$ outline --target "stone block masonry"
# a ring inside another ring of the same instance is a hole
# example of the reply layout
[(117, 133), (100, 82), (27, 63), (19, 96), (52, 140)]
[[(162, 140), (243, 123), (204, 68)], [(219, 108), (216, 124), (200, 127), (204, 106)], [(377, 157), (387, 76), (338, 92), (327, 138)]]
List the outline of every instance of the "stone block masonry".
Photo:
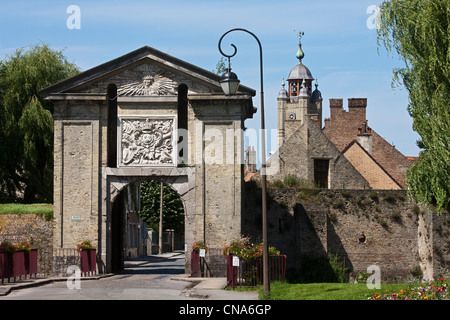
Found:
[(43, 97), (54, 104), (55, 129), (54, 134), (54, 231), (53, 244), (55, 248), (75, 248), (80, 241), (90, 240), (97, 249), (99, 273), (120, 271), (123, 267), (123, 214), (122, 192), (127, 186), (148, 179), (161, 181), (176, 190), (184, 204), (185, 224), (186, 272), (190, 271), (190, 256), (188, 250), (195, 241), (205, 241), (212, 252), (219, 252), (228, 241), (240, 232), (241, 212), (241, 190), (243, 178), (243, 135), (244, 121), (256, 112), (252, 100), (256, 91), (241, 85), (236, 96), (224, 96), (219, 83), (221, 77), (149, 47), (143, 47), (40, 91)]
[[(350, 281), (373, 265), (380, 266), (382, 281), (407, 281), (413, 276), (419, 276), (430, 279), (449, 274), (450, 264), (450, 217), (446, 214), (439, 216), (407, 198), (406, 192), (401, 190), (341, 190), (307, 189), (302, 190), (278, 188), (269, 190), (269, 245), (275, 247), (288, 256), (288, 268), (299, 270), (303, 256), (318, 256), (337, 255), (342, 265), (351, 270)], [(244, 234), (249, 234), (256, 238), (260, 236), (261, 225), (257, 223), (261, 215), (259, 203), (251, 198), (246, 198), (242, 225)]]

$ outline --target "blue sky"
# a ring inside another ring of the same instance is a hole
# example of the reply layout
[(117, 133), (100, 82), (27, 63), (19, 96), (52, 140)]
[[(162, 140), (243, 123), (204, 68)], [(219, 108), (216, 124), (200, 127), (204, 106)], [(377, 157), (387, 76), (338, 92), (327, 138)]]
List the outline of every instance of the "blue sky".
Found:
[[(381, 4), (381, 0), (324, 0), (306, 1), (302, 0), (258, 1), (213, 0), (117, 1), (112, 0), (104, 1), (59, 0), (49, 1), (2, 1), (0, 3), (0, 60), (4, 59), (18, 48), (26, 47), (42, 42), (64, 52), (69, 61), (73, 62), (83, 71), (147, 45), (210, 71), (214, 69), (221, 55), (217, 48), (218, 41), (222, 34), (233, 28), (245, 28), (256, 34), (262, 43), (264, 59), (264, 86), (266, 125), (267, 129), (277, 129), (277, 95), (281, 87), (282, 78), (286, 78), (298, 61), (295, 57), (298, 43), (298, 30), (305, 32), (302, 42), (305, 55), (303, 62), (318, 79), (323, 98), (324, 118), (329, 116), (329, 98), (344, 98), (344, 109), (348, 98), (368, 98), (367, 117), (370, 126), (407, 156), (417, 156), (419, 151), (415, 141), (420, 138), (412, 129), (412, 120), (407, 111), (408, 97), (404, 88), (391, 88), (392, 68), (403, 66), (403, 62), (387, 54), (383, 48), (377, 51), (376, 30), (368, 27), (367, 22), (372, 16), (367, 7)], [(251, 36), (241, 32), (235, 32), (226, 36), (223, 43), (225, 52), (232, 42), (238, 47), (238, 53), (232, 60), (233, 70), (244, 84), (255, 89), (258, 94), (254, 99), (255, 106), (259, 107), (259, 53), (257, 43)], [(66, 23), (71, 14), (66, 11), (71, 4), (80, 7), (80, 29), (69, 29)], [(260, 118), (259, 112), (253, 119), (245, 121), (248, 128), (259, 128)], [(269, 143), (268, 150), (275, 149)]]

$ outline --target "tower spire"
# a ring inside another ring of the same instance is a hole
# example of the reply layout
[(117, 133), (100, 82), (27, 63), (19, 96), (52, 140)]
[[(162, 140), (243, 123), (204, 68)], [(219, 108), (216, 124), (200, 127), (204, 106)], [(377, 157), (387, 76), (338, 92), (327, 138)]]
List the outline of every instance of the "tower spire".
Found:
[(302, 31), (298, 33), (299, 39), (299, 46), (298, 50), (296, 54), (297, 59), (298, 59), (300, 63), (304, 57), (304, 53), (302, 49), (301, 38), (303, 37), (304, 33), (303, 31), (302, 33)]

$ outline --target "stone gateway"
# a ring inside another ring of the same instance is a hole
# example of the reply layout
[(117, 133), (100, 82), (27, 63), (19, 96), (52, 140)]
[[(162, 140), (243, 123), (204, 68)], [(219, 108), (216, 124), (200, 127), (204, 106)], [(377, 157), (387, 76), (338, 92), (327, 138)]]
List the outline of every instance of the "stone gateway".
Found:
[[(236, 96), (224, 96), (219, 83), (219, 76), (146, 46), (42, 90), (42, 96), (54, 104), (54, 248), (75, 248), (80, 241), (91, 240), (97, 249), (99, 272), (119, 271), (123, 265), (123, 214), (120, 209), (121, 191), (129, 185), (150, 179), (161, 181), (176, 190), (184, 204), (185, 226), (186, 273), (190, 271), (190, 248), (195, 241), (205, 241), (209, 248), (209, 259), (219, 256), (227, 243), (239, 236), (241, 229), (243, 170), (243, 135), (244, 121), (256, 113), (251, 101), (256, 91), (241, 85)], [(216, 268), (224, 270), (223, 266), (213, 264)]]

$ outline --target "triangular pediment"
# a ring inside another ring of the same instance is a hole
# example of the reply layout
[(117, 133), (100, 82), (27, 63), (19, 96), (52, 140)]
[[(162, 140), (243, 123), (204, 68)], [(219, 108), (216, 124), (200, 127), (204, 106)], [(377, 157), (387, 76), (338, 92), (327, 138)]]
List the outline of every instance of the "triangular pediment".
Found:
[[(116, 84), (119, 96), (165, 96), (176, 95), (179, 84), (186, 84), (188, 88), (188, 93), (222, 93), (219, 82), (220, 76), (149, 47), (146, 46), (93, 68), (44, 89), (40, 92), (44, 98), (52, 95), (76, 93), (105, 95), (109, 84)], [(239, 91), (254, 96), (255, 90), (240, 85)]]

